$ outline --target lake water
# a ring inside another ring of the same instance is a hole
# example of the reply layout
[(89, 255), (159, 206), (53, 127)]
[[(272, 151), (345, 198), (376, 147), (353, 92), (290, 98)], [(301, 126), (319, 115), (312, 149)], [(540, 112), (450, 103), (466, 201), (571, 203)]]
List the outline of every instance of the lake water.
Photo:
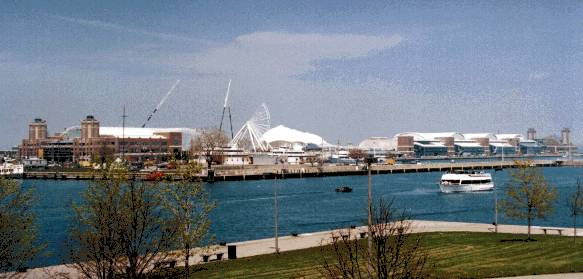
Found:
[[(367, 176), (342, 176), (336, 177), (226, 182), (222, 182), (206, 185), (212, 200), (217, 201), (217, 207), (212, 214), (212, 232), (219, 241), (231, 242), (273, 237), (274, 229), (274, 189), (277, 188), (279, 199), (279, 227), (280, 235), (286, 235), (326, 230), (353, 225), (362, 225), (367, 215)], [(373, 175), (373, 199), (383, 198), (394, 199), (397, 208), (408, 210), (415, 219), (493, 223), (493, 192), (450, 194), (440, 193), (437, 183), (442, 175), (438, 172), (428, 173)], [(86, 181), (34, 180), (24, 180), (24, 186), (36, 188), (38, 200), (33, 210), (38, 214), (40, 239), (48, 243), (49, 256), (38, 259), (32, 265), (37, 267), (62, 263), (63, 245), (67, 235), (68, 218), (72, 215), (71, 203), (80, 201), (81, 194), (86, 188)], [(546, 179), (558, 189), (559, 194), (554, 213), (545, 220), (535, 221), (535, 225), (564, 226), (571, 226), (572, 223), (567, 204), (567, 198), (576, 188), (576, 181), (583, 173), (583, 168), (543, 168)], [(498, 189), (498, 198), (504, 198), (505, 184), (509, 179), (508, 170), (493, 173)], [(499, 223), (524, 224), (522, 220), (508, 220), (500, 213)], [(354, 189), (352, 193), (336, 193), (335, 188), (346, 185)]]

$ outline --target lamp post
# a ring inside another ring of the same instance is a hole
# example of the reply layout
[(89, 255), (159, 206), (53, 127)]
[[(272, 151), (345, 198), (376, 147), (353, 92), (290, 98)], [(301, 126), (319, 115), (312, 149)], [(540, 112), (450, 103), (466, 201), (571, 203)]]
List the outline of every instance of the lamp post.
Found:
[(368, 244), (368, 252), (367, 267), (369, 278), (372, 278), (372, 235), (371, 231), (372, 225), (372, 185), (371, 168), (373, 157), (367, 156), (365, 160), (367, 165), (368, 177), (368, 240), (367, 238)]
[(494, 181), (494, 186), (493, 190), (494, 190), (493, 196), (494, 200), (494, 217), (495, 233), (498, 233), (498, 212), (497, 193), (497, 189), (496, 185), (497, 181), (495, 178), (496, 178), (496, 172), (500, 171), (497, 169), (495, 169), (494, 172), (494, 176), (493, 183)]
[(277, 181), (276, 183), (277, 177), (275, 177), (273, 181), (274, 183), (274, 207), (275, 235), (275, 250), (276, 254), (279, 254), (278, 239), (278, 214), (279, 216), (278, 209), (278, 205), (277, 186)]

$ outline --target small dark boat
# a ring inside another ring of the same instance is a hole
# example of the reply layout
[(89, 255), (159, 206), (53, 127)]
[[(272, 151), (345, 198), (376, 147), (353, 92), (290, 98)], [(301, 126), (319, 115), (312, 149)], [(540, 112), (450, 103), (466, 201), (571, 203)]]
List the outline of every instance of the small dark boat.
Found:
[(336, 188), (336, 192), (352, 192), (352, 188), (351, 188), (344, 186), (342, 187)]

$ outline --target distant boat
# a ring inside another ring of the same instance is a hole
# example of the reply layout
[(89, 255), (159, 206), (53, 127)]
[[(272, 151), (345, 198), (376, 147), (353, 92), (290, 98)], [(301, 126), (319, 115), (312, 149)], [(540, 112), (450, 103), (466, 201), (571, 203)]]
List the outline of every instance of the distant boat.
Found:
[(24, 166), (21, 164), (4, 163), (0, 165), (0, 176), (19, 176), (23, 174), (24, 172)]
[(336, 188), (336, 190), (334, 191), (339, 192), (352, 192), (352, 188), (350, 188), (346, 186), (341, 186), (343, 187)]
[(473, 171), (458, 171), (456, 172), (443, 174), (441, 178), (440, 185), (441, 191), (445, 193), (460, 192), (487, 191), (494, 189), (494, 184), (490, 173), (481, 172)]

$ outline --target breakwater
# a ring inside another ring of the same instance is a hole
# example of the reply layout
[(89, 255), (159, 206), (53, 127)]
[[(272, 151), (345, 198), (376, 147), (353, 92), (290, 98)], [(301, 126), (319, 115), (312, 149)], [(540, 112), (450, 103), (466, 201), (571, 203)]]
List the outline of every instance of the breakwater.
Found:
[[(367, 175), (366, 165), (332, 165), (314, 166), (303, 164), (305, 165), (257, 165), (235, 166), (217, 166), (213, 168), (210, 174), (204, 169), (199, 175), (200, 179), (207, 182), (218, 181), (234, 181), (268, 179), (277, 179), (334, 176)], [(413, 173), (453, 171), (458, 170), (479, 170), (513, 168), (515, 166), (513, 161), (485, 161), (481, 162), (434, 163), (414, 164), (380, 165), (371, 165), (371, 174)], [(32, 171), (24, 173), (24, 178), (30, 179), (83, 180), (101, 179), (99, 172), (83, 170), (64, 170), (62, 171)], [(532, 165), (538, 167), (583, 166), (583, 161), (534, 160)], [(142, 180), (147, 179), (149, 172), (130, 172), (130, 179)], [(175, 170), (162, 171), (166, 177), (171, 177), (176, 180), (181, 178)]]

